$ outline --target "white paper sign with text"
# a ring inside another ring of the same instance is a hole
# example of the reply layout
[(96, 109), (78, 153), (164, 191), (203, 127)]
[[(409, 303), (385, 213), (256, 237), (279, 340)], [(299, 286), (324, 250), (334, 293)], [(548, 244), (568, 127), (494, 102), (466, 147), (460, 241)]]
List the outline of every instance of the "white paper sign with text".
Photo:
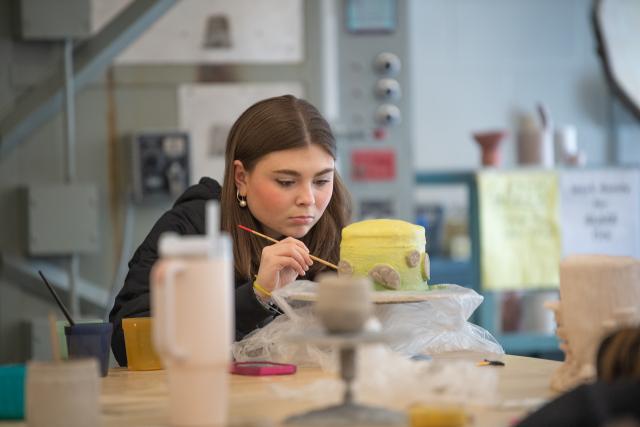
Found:
[(640, 212), (640, 198), (639, 193), (640, 169), (604, 169), (602, 170), (566, 170), (561, 173), (560, 182), (562, 245), (563, 256), (574, 254), (600, 254), (616, 256), (640, 256)]

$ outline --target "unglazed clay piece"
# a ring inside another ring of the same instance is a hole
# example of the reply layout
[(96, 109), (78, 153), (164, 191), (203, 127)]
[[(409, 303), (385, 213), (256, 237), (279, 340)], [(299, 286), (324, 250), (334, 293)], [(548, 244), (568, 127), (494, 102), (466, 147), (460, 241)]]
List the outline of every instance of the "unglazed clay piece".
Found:
[(430, 279), (430, 259), (428, 253), (425, 252), (424, 255), (421, 272), (423, 279), (426, 280)]
[(408, 253), (406, 257), (407, 265), (410, 267), (415, 267), (419, 264), (421, 257), (420, 253), (417, 250), (413, 250)]
[(370, 270), (369, 275), (376, 283), (380, 284), (389, 289), (396, 290), (400, 288), (400, 276), (398, 272), (391, 266), (387, 264), (377, 264)]
[(560, 391), (566, 391), (582, 383), (593, 381), (596, 375), (595, 365), (596, 353), (602, 339), (613, 328), (640, 324), (640, 260), (634, 258), (597, 255), (574, 255), (564, 259), (560, 266), (560, 302), (544, 304), (554, 312), (558, 327), (556, 333), (560, 341), (560, 349), (565, 352), (565, 360), (552, 377), (551, 388)]
[(338, 274), (342, 277), (349, 277), (353, 275), (353, 268), (349, 262), (345, 260), (341, 260), (338, 264)]
[(372, 285), (369, 278), (360, 277), (356, 278), (342, 277), (331, 274), (326, 274), (322, 275), (318, 285), (317, 300), (313, 310), (329, 333), (353, 333), (360, 332), (373, 312), (373, 305), (371, 301), (371, 293)]
[(25, 396), (25, 413), (28, 425), (35, 427), (66, 426), (75, 427), (97, 426), (101, 424), (100, 396), (101, 380), (98, 375), (99, 369), (98, 360), (94, 358), (69, 360), (61, 363), (56, 363), (32, 361), (28, 363), (27, 368)]

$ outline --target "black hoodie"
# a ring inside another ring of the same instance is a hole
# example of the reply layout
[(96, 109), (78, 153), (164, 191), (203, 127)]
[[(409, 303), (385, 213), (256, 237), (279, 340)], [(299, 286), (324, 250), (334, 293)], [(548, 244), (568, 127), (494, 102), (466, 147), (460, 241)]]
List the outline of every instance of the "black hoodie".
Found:
[[(135, 252), (128, 265), (129, 269), (124, 285), (115, 300), (109, 319), (114, 327), (111, 345), (115, 358), (122, 367), (127, 365), (124, 337), (121, 321), (127, 317), (142, 317), (150, 315), (149, 287), (150, 270), (158, 257), (158, 239), (163, 232), (173, 232), (183, 235), (205, 234), (205, 205), (208, 200), (220, 200), (221, 187), (214, 179), (204, 177), (198, 184), (190, 187), (181, 195), (170, 210), (164, 213)], [(235, 315), (236, 341), (253, 330), (264, 325), (273, 319), (275, 313), (262, 306), (255, 297), (252, 282), (236, 277), (235, 286)]]

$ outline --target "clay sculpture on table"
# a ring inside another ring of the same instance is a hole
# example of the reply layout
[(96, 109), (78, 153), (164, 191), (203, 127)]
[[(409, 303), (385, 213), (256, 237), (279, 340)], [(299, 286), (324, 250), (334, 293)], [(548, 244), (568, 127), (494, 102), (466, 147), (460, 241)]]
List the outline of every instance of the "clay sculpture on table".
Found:
[(557, 335), (560, 340), (560, 348), (565, 354), (565, 361), (552, 377), (551, 385), (554, 390), (565, 391), (580, 384), (594, 380), (596, 376), (596, 354), (603, 337), (618, 328), (640, 324), (640, 260), (628, 257), (596, 255), (575, 255), (562, 260), (560, 268), (560, 300), (545, 304), (548, 308), (554, 311), (557, 325)]

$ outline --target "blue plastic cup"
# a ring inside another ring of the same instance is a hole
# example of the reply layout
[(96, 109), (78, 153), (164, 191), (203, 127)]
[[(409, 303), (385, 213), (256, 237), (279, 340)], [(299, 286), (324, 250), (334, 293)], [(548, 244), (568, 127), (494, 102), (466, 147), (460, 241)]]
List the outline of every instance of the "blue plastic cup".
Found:
[(24, 418), (24, 405), (25, 383), (25, 365), (10, 365), (0, 366), (0, 419), (9, 419), (18, 420)]
[[(65, 360), (69, 359), (68, 355), (66, 335), (64, 329), (67, 326), (69, 326), (69, 322), (66, 320), (57, 320), (56, 325), (59, 342), (59, 351), (60, 359)], [(76, 323), (104, 323), (104, 320), (95, 318), (88, 319), (74, 319)]]
[(107, 376), (109, 367), (110, 345), (113, 328), (112, 323), (89, 323), (87, 324), (76, 324), (73, 326), (66, 326), (65, 329), (69, 358), (80, 358), (93, 357), (97, 358), (100, 366), (101, 376), (103, 377)]

